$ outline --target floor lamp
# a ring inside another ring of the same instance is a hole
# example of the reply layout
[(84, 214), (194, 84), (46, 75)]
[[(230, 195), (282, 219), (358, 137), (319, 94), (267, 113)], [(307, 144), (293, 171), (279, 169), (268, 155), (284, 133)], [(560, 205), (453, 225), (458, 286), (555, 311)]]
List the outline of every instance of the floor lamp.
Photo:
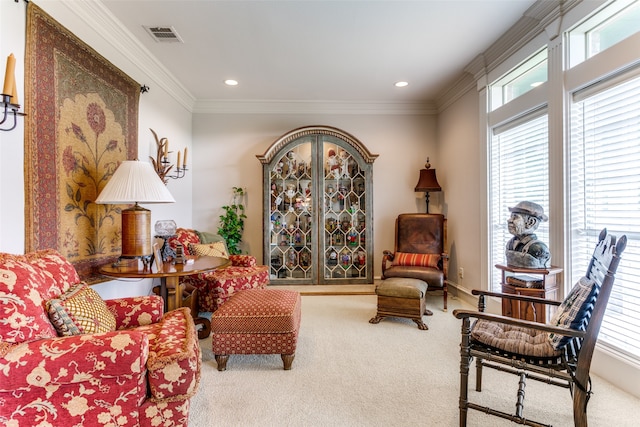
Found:
[(426, 202), (426, 213), (429, 213), (429, 192), (441, 191), (441, 188), (437, 180), (436, 175), (436, 169), (431, 169), (428, 157), (425, 166), (425, 168), (420, 170), (419, 180), (415, 188), (415, 192), (425, 192)]
[(95, 204), (134, 204), (134, 206), (122, 210), (121, 214), (122, 232), (122, 248), (120, 260), (137, 258), (142, 260), (147, 266), (153, 253), (151, 237), (151, 211), (141, 207), (138, 203), (174, 203), (175, 199), (149, 163), (136, 160), (129, 160), (121, 163), (96, 199)]

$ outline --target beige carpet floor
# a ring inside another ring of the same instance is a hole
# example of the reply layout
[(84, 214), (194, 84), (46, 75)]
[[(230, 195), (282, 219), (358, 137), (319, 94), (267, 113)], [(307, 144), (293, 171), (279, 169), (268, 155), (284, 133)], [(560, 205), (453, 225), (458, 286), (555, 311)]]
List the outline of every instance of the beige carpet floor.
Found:
[[(291, 371), (283, 371), (280, 355), (230, 356), (226, 371), (218, 373), (211, 349), (211, 338), (200, 341), (203, 351), (202, 379), (198, 393), (192, 400), (190, 426), (442, 426), (453, 427), (458, 425), (459, 359), (460, 323), (450, 312), (462, 302), (449, 299), (449, 313), (441, 311), (441, 297), (429, 297), (427, 306), (434, 311), (434, 316), (424, 318), (430, 329), (421, 332), (412, 321), (404, 319), (387, 319), (376, 325), (367, 323), (376, 311), (376, 297), (371, 295), (320, 296), (302, 296), (302, 320), (297, 352)], [(640, 425), (640, 400), (621, 391), (599, 377), (593, 377), (593, 393), (589, 406), (589, 427), (628, 427)], [(527, 384), (525, 403), (525, 416), (559, 427), (573, 425), (570, 393), (566, 390), (529, 380)], [(470, 399), (481, 403), (492, 402), (492, 406), (510, 412), (514, 410), (518, 377), (486, 369), (483, 380), (483, 390), (480, 394), (470, 387)], [(469, 426), (512, 426), (511, 422), (470, 410)], [(476, 380), (472, 370), (471, 381)]]

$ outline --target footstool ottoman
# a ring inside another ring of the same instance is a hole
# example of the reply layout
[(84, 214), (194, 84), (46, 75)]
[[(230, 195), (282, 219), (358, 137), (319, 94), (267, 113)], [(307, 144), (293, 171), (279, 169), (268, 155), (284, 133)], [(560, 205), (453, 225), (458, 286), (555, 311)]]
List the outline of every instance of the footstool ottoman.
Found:
[(285, 370), (290, 370), (295, 354), (301, 316), (301, 300), (300, 293), (296, 291), (269, 289), (247, 289), (236, 293), (213, 313), (211, 319), (212, 341), (212, 348), (219, 370), (224, 372), (229, 355), (234, 354), (280, 354), (283, 361)]
[(431, 311), (426, 309), (425, 298), (428, 287), (427, 283), (421, 280), (412, 278), (390, 278), (380, 282), (376, 287), (375, 291), (377, 296), (377, 315), (368, 321), (373, 324), (378, 324), (384, 317), (400, 317), (412, 319), (421, 331), (429, 329), (422, 319), (422, 315), (433, 315)]

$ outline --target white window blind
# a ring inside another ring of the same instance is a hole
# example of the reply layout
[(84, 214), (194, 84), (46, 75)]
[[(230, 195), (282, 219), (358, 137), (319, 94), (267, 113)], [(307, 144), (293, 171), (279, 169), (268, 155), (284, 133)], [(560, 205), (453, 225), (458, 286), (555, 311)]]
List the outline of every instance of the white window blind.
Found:
[[(490, 163), (489, 167), (490, 181), (491, 267), (491, 290), (500, 290), (500, 276), (493, 265), (505, 263), (505, 245), (512, 236), (508, 231), (507, 221), (510, 215), (509, 208), (521, 201), (527, 200), (540, 204), (548, 214), (549, 207), (548, 160), (548, 119), (545, 108), (493, 129), (490, 148)], [(548, 223), (541, 223), (536, 233), (539, 239), (548, 243)]]
[(616, 280), (599, 336), (600, 343), (614, 348), (640, 361), (640, 79), (637, 72), (635, 76), (612, 87), (608, 82), (575, 94), (573, 100), (571, 122), (571, 165), (570, 169), (571, 191), (571, 256), (572, 260), (571, 283), (575, 283), (584, 273), (601, 229), (606, 228), (615, 235), (626, 234), (629, 240), (616, 276)]

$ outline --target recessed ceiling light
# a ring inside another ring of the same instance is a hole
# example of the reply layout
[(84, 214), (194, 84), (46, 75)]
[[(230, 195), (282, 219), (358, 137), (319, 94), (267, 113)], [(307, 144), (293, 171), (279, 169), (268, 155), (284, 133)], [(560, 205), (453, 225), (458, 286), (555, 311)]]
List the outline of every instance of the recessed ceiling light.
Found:
[(234, 86), (238, 85), (238, 81), (232, 79), (228, 79), (224, 81), (225, 84), (230, 86)]
[(398, 87), (404, 87), (408, 86), (408, 82), (404, 81), (399, 81), (395, 83), (395, 86)]

